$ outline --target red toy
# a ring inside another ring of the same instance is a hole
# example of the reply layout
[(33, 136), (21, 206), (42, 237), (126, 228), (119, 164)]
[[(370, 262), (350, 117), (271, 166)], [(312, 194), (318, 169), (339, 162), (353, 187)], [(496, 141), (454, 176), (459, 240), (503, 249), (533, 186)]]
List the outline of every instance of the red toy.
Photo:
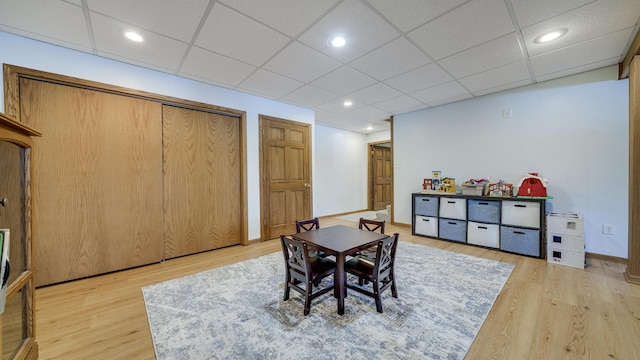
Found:
[(542, 178), (538, 176), (538, 173), (528, 173), (520, 182), (518, 188), (518, 196), (531, 197), (547, 197), (547, 180)]

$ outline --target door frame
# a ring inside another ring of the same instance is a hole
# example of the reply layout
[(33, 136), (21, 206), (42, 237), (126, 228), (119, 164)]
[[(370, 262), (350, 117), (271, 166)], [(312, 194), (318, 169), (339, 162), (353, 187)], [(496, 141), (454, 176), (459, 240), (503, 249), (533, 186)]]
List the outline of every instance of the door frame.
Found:
[(395, 191), (394, 180), (394, 157), (393, 134), (393, 129), (394, 117), (392, 116), (387, 120), (390, 124), (390, 136), (389, 140), (384, 140), (367, 143), (367, 159), (368, 163), (367, 174), (367, 210), (373, 210), (373, 204), (374, 200), (373, 191), (372, 156), (373, 146), (381, 144), (389, 143), (391, 150), (391, 189), (392, 187), (390, 203), (391, 203), (390, 223), (394, 223), (394, 211), (395, 207), (394, 196)]
[[(390, 140), (385, 140), (381, 141), (372, 142), (368, 143), (368, 152), (367, 157), (368, 161), (367, 178), (367, 197), (368, 195), (367, 204), (367, 209), (371, 211), (374, 209), (373, 203), (375, 202), (374, 191), (375, 189), (373, 185), (374, 181), (373, 170), (373, 164), (372, 160), (374, 147), (383, 144), (390, 144), (391, 154), (392, 159), (391, 160), (392, 164), (391, 171), (392, 179), (391, 185), (393, 190), (393, 151), (392, 145)], [(393, 208), (393, 191), (391, 193), (391, 203)]]
[(265, 142), (263, 141), (264, 131), (264, 121), (274, 121), (286, 123), (298, 126), (303, 126), (308, 128), (308, 160), (309, 167), (308, 171), (311, 187), (309, 191), (309, 201), (308, 210), (313, 218), (313, 176), (312, 172), (313, 166), (312, 159), (313, 155), (312, 138), (312, 124), (285, 119), (267, 115), (259, 114), (259, 130), (258, 134), (259, 140), (259, 171), (260, 193), (260, 234), (259, 241), (269, 240), (266, 235), (270, 220), (269, 215), (270, 213), (266, 206), (269, 202), (267, 198), (269, 191), (269, 183), (266, 181), (265, 172), (264, 148)]

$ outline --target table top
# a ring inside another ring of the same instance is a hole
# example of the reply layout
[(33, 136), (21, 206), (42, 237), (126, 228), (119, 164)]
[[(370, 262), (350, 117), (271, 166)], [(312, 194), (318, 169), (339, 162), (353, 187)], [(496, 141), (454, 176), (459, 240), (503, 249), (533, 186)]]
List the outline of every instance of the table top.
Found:
[(370, 246), (374, 243), (388, 237), (388, 235), (362, 230), (352, 227), (341, 225), (337, 225), (291, 235), (296, 239), (317, 245), (320, 248), (330, 253), (335, 252), (343, 253), (349, 251), (357, 251)]

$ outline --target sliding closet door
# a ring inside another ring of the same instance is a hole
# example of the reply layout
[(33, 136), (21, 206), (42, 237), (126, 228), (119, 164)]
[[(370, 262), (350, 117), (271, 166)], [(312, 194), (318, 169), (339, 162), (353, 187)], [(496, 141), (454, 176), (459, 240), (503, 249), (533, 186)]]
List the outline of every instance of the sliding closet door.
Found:
[(163, 140), (165, 181), (164, 185), (165, 233), (165, 257), (170, 258), (237, 244), (241, 243), (242, 227), (240, 128), (240, 118), (169, 106), (163, 106)]
[(163, 253), (162, 144), (162, 104), (130, 97), (29, 79), (20, 79), (21, 122), (41, 130), (43, 137), (37, 139), (33, 155), (33, 233), (36, 270), (36, 285), (45, 285), (160, 261)]

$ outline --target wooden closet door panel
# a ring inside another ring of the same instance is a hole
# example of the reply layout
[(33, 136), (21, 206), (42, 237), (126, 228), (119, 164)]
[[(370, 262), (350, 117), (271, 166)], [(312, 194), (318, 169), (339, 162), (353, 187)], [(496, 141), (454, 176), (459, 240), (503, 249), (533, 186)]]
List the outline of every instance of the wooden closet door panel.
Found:
[(44, 137), (37, 139), (33, 157), (33, 231), (37, 285), (50, 284), (145, 264), (161, 260), (163, 247), (162, 200), (162, 149), (161, 104), (119, 95), (21, 78), (21, 122), (41, 129)]
[(163, 135), (165, 183), (164, 187), (165, 209), (165, 257), (170, 258), (241, 243), (242, 229), (240, 135), (240, 119), (228, 116), (164, 105), (163, 110)]

